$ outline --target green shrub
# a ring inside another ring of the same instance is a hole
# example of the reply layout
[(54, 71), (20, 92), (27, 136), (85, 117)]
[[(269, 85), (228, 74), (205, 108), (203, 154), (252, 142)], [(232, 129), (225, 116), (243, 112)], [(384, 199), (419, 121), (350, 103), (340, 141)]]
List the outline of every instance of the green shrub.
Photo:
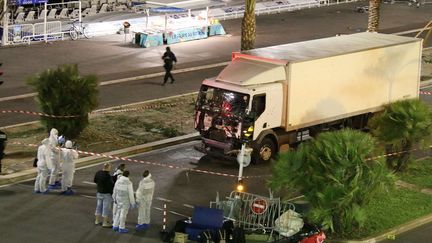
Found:
[(376, 115), (370, 120), (369, 125), (372, 134), (378, 138), (378, 140), (384, 144), (386, 148), (386, 153), (402, 152), (395, 155), (387, 157), (387, 166), (397, 172), (405, 170), (408, 166), (412, 152), (412, 149), (419, 145), (426, 144), (431, 140), (432, 126), (432, 112), (428, 105), (417, 99), (412, 99), (394, 102), (385, 107), (384, 111)]
[(287, 190), (293, 187), (306, 197), (312, 208), (308, 217), (314, 222), (322, 225), (333, 233), (340, 236), (348, 236), (356, 230), (361, 229), (366, 219), (366, 214), (364, 207), (378, 194), (393, 184), (394, 176), (388, 171), (382, 158), (372, 158), (376, 151), (376, 141), (368, 134), (351, 130), (340, 130), (342, 131), (322, 133), (313, 141), (300, 145), (298, 149), (281, 155), (273, 169), (273, 175), (270, 181), (270, 186), (277, 190)]
[(98, 106), (98, 83), (96, 75), (80, 76), (77, 65), (63, 65), (54, 70), (48, 69), (39, 74), (29, 78), (27, 82), (37, 92), (36, 101), (41, 111), (46, 114), (58, 116), (79, 116), (75, 118), (53, 118), (45, 116), (41, 116), (41, 121), (49, 132), (50, 128), (55, 128), (69, 139), (74, 139), (81, 133), (88, 124), (88, 113)]

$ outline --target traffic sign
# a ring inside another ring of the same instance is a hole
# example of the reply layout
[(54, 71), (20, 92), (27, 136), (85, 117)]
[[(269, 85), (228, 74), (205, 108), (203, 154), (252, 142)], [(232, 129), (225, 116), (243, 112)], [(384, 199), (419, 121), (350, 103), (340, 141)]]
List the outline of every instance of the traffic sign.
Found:
[(268, 204), (267, 200), (266, 200), (262, 198), (255, 198), (252, 203), (251, 205), (251, 209), (254, 214), (260, 215), (266, 212), (267, 208), (268, 208)]

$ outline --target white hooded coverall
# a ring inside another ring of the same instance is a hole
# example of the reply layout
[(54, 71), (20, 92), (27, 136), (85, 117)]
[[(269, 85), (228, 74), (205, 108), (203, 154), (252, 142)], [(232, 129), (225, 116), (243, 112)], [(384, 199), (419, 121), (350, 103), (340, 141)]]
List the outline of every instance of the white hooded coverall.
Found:
[(57, 129), (53, 128), (52, 128), (50, 132), (49, 143), (49, 148), (48, 158), (47, 163), (48, 161), (48, 168), (51, 170), (49, 182), (50, 185), (54, 185), (58, 178), (60, 167), (59, 159), (60, 155), (58, 148), (57, 149), (58, 143), (58, 133)]
[(152, 200), (154, 192), (155, 183), (151, 178), (151, 174), (148, 175), (148, 176), (144, 178), (140, 181), (139, 186), (136, 192), (136, 200), (139, 206), (138, 211), (138, 224), (149, 224), (150, 222), (150, 215)]
[(38, 147), (37, 156), (38, 161), (37, 162), (37, 172), (38, 172), (35, 183), (34, 191), (37, 192), (45, 192), (47, 189), (47, 180), (49, 173), (49, 172), (46, 161), (47, 159), (47, 150), (49, 145), (49, 141), (47, 138), (41, 141), (42, 144)]
[(67, 189), (72, 187), (74, 174), (75, 167), (74, 160), (78, 159), (78, 155), (77, 151), (72, 149), (72, 143), (69, 139), (65, 144), (66, 148), (62, 148), (61, 152), (62, 162), (63, 160), (62, 168), (63, 172), (62, 177), (62, 191), (66, 191)]
[(133, 187), (132, 183), (127, 176), (122, 176), (118, 178), (115, 184), (113, 192), (113, 199), (116, 204), (116, 209), (114, 217), (113, 227), (118, 227), (121, 229), (125, 229), (125, 223), (128, 212), (130, 205), (135, 206), (135, 201)]

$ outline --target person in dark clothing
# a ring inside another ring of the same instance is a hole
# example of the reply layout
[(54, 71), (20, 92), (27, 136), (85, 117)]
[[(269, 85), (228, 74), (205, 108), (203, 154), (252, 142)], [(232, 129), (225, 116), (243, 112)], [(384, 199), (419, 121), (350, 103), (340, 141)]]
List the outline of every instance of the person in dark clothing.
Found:
[[(111, 164), (105, 162), (103, 169), (99, 171), (95, 174), (94, 181), (97, 185), (97, 203), (95, 215), (95, 224), (98, 225), (102, 222), (102, 227), (109, 228), (113, 226), (109, 223), (109, 218), (108, 218), (112, 203), (112, 196), (114, 185), (114, 183), (110, 174)], [(101, 215), (103, 219), (103, 223), (101, 220)]]
[(166, 47), (166, 51), (163, 55), (162, 58), (164, 61), (164, 66), (165, 72), (164, 81), (162, 85), (165, 85), (169, 77), (171, 79), (171, 83), (172, 83), (176, 80), (172, 77), (171, 71), (173, 68), (173, 63), (177, 63), (177, 59), (174, 53), (172, 51), (171, 53), (170, 47)]

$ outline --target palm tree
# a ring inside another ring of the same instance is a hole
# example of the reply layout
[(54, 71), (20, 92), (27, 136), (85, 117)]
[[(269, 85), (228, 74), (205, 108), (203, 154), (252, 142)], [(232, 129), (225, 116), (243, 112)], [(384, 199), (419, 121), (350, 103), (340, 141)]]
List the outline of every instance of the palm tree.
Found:
[(361, 227), (366, 218), (363, 206), (370, 202), (376, 194), (389, 186), (393, 185), (394, 177), (386, 167), (383, 158), (368, 159), (377, 153), (376, 140), (369, 134), (354, 130), (344, 130), (322, 133), (313, 141), (300, 145), (298, 149), (281, 155), (274, 166), (270, 186), (274, 189), (279, 191), (295, 188), (304, 195), (312, 207), (309, 217), (313, 221), (321, 224), (332, 232), (342, 236), (350, 235), (352, 231)]
[(381, 0), (369, 0), (369, 5), (368, 24), (368, 32), (377, 32), (379, 28), (380, 12)]
[(388, 105), (387, 104), (384, 111), (371, 119), (369, 126), (373, 135), (383, 142), (388, 153), (402, 151), (404, 152), (387, 158), (387, 166), (397, 172), (402, 171), (408, 166), (408, 162), (412, 151), (416, 144), (421, 144), (430, 141), (430, 135), (432, 131), (432, 111), (425, 103), (417, 99), (399, 101)]
[(242, 20), (241, 33), (241, 50), (249, 50), (254, 48), (255, 41), (256, 35), (256, 27), (255, 10), (255, 6), (256, 0), (246, 0), (245, 6), (245, 10), (244, 15)]

